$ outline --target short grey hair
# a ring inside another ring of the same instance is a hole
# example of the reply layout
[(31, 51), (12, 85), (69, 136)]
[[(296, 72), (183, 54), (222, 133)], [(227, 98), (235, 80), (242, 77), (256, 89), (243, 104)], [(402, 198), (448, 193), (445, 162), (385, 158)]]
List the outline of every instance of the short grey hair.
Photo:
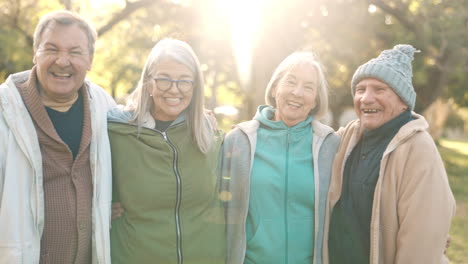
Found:
[(154, 103), (150, 96), (149, 89), (153, 82), (153, 78), (152, 74), (158, 66), (159, 62), (166, 59), (174, 60), (188, 67), (193, 73), (195, 77), (195, 81), (191, 103), (189, 105), (186, 110), (187, 116), (187, 122), (192, 139), (202, 153), (207, 153), (212, 145), (213, 139), (213, 130), (210, 124), (205, 117), (204, 106), (204, 80), (199, 61), (193, 50), (187, 43), (175, 39), (165, 38), (157, 43), (152, 49), (146, 61), (136, 88), (129, 97), (125, 108), (133, 112), (132, 117), (130, 121), (137, 125), (140, 130), (142, 126), (145, 114), (150, 113), (154, 106)]
[(276, 68), (266, 88), (265, 97), (266, 104), (276, 108), (276, 102), (273, 94), (272, 94), (281, 79), (292, 69), (297, 66), (306, 65), (311, 65), (316, 69), (318, 81), (318, 87), (316, 100), (317, 100), (315, 108), (311, 110), (310, 115), (318, 119), (324, 116), (328, 110), (328, 86), (323, 68), (323, 67), (313, 52), (300, 51), (299, 52), (295, 52), (286, 57)]
[(41, 42), (42, 36), (46, 28), (52, 23), (65, 26), (68, 26), (76, 24), (84, 31), (88, 39), (88, 50), (92, 59), (95, 49), (95, 43), (97, 39), (97, 33), (92, 23), (88, 21), (84, 18), (77, 14), (69, 11), (63, 10), (58, 11), (54, 11), (47, 14), (41, 18), (36, 27), (34, 32), (33, 43), (34, 52), (36, 52)]

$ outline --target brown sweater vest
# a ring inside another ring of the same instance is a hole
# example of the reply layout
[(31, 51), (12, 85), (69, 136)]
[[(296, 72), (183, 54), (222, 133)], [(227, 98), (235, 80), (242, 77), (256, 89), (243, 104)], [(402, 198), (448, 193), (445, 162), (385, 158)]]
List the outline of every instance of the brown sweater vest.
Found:
[(42, 156), (43, 168), (43, 182), (45, 207), (44, 212), (45, 217), (43, 233), (41, 239), (41, 255), (40, 264), (60, 263), (91, 264), (92, 250), (92, 203), (93, 189), (89, 154), (92, 132), (87, 88), (84, 84), (80, 89), (83, 96), (84, 115), (81, 141), (78, 154), (74, 161), (71, 151), (58, 135), (42, 103), (38, 92), (36, 71), (34, 66), (28, 79), (25, 83), (17, 85), (24, 102), (33, 120), (38, 137)]

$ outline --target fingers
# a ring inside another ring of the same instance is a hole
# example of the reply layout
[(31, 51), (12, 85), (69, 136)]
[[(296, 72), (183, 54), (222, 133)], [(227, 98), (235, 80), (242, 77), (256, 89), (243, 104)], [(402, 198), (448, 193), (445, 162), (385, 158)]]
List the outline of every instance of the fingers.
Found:
[(216, 130), (218, 129), (218, 125), (216, 117), (213, 111), (208, 109), (204, 109), (204, 111), (210, 122), (210, 123), (214, 130)]
[(115, 202), (117, 203), (112, 203), (112, 208), (111, 219), (114, 220), (122, 216), (125, 211), (121, 203)]

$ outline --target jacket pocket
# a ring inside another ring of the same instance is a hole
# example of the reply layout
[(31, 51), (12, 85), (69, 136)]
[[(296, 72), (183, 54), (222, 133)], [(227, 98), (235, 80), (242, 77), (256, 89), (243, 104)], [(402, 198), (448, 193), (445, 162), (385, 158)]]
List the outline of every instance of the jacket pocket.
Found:
[(0, 243), (0, 264), (22, 264), (23, 262), (22, 249), (20, 246), (12, 245), (1, 245)]

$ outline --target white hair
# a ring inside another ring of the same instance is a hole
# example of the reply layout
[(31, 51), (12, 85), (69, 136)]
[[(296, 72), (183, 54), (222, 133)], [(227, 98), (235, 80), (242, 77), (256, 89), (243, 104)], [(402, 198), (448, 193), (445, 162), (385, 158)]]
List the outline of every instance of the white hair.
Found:
[(291, 54), (287, 57), (278, 65), (273, 74), (267, 86), (265, 94), (265, 98), (266, 104), (276, 108), (276, 102), (274, 97), (272, 93), (278, 84), (279, 81), (293, 68), (297, 66), (304, 65), (311, 65), (316, 69), (318, 81), (318, 88), (316, 100), (316, 104), (315, 108), (310, 111), (309, 115), (313, 116), (318, 119), (322, 117), (327, 113), (328, 109), (328, 85), (325, 76), (323, 68), (321, 64), (317, 59), (315, 55), (311, 52), (300, 51), (302, 52), (295, 52)]

